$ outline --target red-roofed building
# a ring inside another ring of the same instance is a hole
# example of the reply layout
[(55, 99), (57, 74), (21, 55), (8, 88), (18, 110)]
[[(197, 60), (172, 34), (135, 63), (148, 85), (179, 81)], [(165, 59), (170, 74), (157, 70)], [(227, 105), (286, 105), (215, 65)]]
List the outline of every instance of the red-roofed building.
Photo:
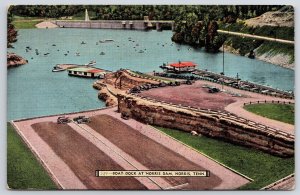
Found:
[(168, 72), (181, 73), (187, 72), (191, 72), (195, 71), (195, 67), (198, 65), (193, 62), (188, 61), (180, 62), (179, 60), (179, 62), (161, 66), (160, 67)]

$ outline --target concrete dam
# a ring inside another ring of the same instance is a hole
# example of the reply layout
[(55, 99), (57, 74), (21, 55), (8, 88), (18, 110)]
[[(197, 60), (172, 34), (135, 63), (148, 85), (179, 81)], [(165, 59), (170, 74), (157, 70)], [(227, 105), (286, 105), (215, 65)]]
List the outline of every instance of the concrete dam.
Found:
[(101, 29), (111, 29), (142, 30), (146, 30), (155, 29), (159, 31), (164, 30), (172, 30), (173, 32), (174, 26), (174, 21), (154, 20), (91, 20), (87, 21), (79, 20), (58, 20), (51, 22), (62, 28), (80, 28)]

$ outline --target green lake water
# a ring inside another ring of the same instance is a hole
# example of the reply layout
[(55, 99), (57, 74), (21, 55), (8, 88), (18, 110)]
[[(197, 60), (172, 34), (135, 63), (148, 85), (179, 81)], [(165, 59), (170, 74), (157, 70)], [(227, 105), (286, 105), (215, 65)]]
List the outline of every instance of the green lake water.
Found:
[[(84, 64), (95, 59), (97, 63), (96, 67), (114, 71), (122, 68), (126, 68), (143, 72), (160, 71), (159, 66), (163, 63), (180, 61), (194, 61), (199, 65), (198, 68), (208, 70), (219, 73), (222, 71), (222, 53), (214, 54), (205, 53), (202, 49), (195, 50), (185, 45), (179, 45), (172, 43), (171, 39), (172, 31), (166, 31), (161, 32), (153, 31), (144, 31), (89, 29), (27, 29), (29, 30), (18, 30), (18, 40), (14, 45), (15, 49), (9, 49), (9, 52), (14, 52), (24, 57), (29, 60), (28, 64), (8, 70), (8, 120), (60, 113), (71, 112), (105, 107), (105, 103), (97, 99), (97, 90), (91, 88), (94, 80), (74, 77), (69, 77), (66, 71), (53, 73), (51, 71), (53, 66), (60, 63), (69, 63)], [(294, 71), (268, 63), (231, 54), (225, 53), (225, 74), (231, 76), (236, 76), (237, 72), (242, 80), (246, 80), (284, 90), (294, 90)], [(97, 46), (96, 41), (113, 38), (114, 42), (100, 43)], [(26, 46), (30, 46), (33, 49), (26, 52)], [(39, 55), (35, 55), (35, 49), (38, 49)], [(80, 52), (80, 56), (75, 56), (76, 52)], [(98, 55), (103, 51), (106, 55)], [(87, 44), (80, 44), (83, 40)], [(141, 49), (145, 53), (138, 53)], [(45, 53), (50, 55), (44, 56)], [(132, 41), (128, 41), (130, 37)]]

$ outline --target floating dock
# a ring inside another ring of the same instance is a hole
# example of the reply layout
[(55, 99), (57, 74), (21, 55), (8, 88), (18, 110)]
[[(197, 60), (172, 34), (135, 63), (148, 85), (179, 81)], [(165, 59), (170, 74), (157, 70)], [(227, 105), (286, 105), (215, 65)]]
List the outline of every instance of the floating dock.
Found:
[(72, 68), (68, 69), (68, 75), (70, 76), (74, 76), (90, 78), (104, 78), (105, 74), (110, 72), (102, 69), (91, 67), (75, 67), (77, 68)]

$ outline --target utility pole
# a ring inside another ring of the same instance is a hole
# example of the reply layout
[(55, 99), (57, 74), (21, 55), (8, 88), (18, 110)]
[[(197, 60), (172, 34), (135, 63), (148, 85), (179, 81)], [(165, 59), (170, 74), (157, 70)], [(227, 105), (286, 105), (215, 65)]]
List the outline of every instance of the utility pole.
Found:
[[(224, 42), (223, 45), (223, 64), (222, 75), (226, 74), (224, 72)], [(224, 89), (224, 76), (222, 79), (222, 92)]]
[(224, 42), (223, 44), (223, 67), (222, 74), (225, 75), (224, 68)]

